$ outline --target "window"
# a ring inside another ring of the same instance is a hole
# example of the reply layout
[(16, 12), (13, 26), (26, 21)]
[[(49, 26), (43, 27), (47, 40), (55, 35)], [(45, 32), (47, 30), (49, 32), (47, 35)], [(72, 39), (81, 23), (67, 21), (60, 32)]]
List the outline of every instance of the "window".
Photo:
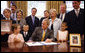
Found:
[[(73, 10), (72, 1), (66, 1), (67, 11), (68, 12), (72, 10)], [(80, 7), (84, 9), (84, 1), (81, 1)]]
[(31, 10), (34, 6), (37, 10), (36, 16), (40, 18), (39, 19), (44, 16), (44, 10), (46, 10), (46, 1), (28, 1), (28, 16), (31, 15)]
[(1, 14), (3, 14), (3, 11), (6, 7), (7, 9), (7, 1), (1, 1)]

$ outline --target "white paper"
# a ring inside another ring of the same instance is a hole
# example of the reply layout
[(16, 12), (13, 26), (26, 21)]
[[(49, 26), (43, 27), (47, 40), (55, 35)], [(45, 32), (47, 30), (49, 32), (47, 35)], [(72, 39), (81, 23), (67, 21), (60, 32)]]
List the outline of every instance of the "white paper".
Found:
[(54, 45), (58, 43), (53, 42), (48, 43), (44, 42), (27, 42), (25, 43), (29, 46), (38, 46), (49, 45)]

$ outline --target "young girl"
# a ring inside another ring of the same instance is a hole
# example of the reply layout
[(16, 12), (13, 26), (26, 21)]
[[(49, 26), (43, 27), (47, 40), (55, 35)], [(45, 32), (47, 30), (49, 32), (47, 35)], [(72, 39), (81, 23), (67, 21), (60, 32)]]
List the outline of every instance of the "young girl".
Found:
[(24, 40), (22, 34), (20, 34), (20, 25), (14, 25), (12, 29), (13, 30), (13, 34), (9, 35), (8, 42), (8, 43), (11, 42), (24, 42)]
[(67, 41), (68, 39), (68, 31), (66, 30), (67, 26), (67, 24), (68, 23), (64, 22), (61, 24), (61, 28), (62, 29), (58, 30), (57, 36), (57, 40), (60, 42), (61, 41)]

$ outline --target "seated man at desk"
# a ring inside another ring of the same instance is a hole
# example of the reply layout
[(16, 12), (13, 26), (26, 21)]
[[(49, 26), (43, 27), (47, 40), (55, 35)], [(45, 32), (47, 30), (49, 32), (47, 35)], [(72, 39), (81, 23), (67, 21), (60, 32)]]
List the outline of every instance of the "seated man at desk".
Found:
[(28, 42), (33, 41), (39, 41), (52, 42), (54, 40), (53, 31), (49, 29), (48, 30), (49, 23), (49, 19), (44, 19), (42, 22), (42, 27), (37, 27), (33, 33), (32, 36)]

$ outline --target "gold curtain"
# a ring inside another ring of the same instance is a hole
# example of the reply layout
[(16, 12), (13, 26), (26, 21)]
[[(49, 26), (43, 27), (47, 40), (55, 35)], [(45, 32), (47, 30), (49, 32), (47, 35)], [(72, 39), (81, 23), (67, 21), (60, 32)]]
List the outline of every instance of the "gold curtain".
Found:
[(48, 10), (52, 9), (52, 8), (57, 10), (57, 14), (60, 13), (60, 5), (64, 2), (62, 1), (47, 1), (46, 4), (46, 9)]
[[(16, 4), (17, 8), (18, 9), (24, 10), (23, 11), (23, 17), (24, 19), (27, 15), (27, 1), (12, 1)], [(6, 2), (8, 3), (8, 7), (10, 8), (11, 1)]]

